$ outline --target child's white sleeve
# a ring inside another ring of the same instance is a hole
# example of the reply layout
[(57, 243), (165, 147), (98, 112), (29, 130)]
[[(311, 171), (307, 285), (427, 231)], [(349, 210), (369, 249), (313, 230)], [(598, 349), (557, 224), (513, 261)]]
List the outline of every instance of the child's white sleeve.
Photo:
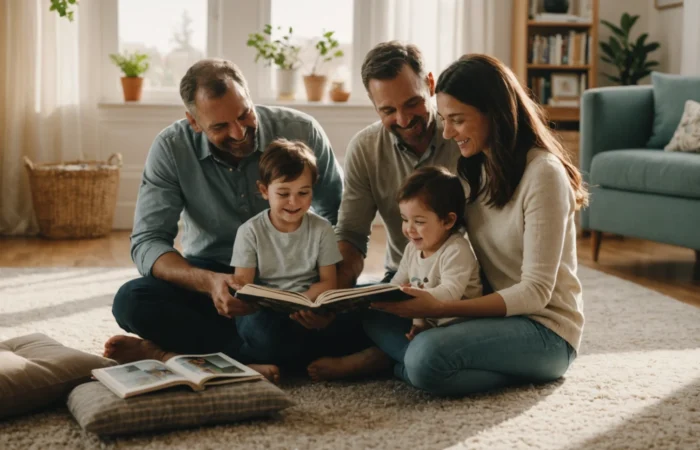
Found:
[(257, 254), (257, 240), (253, 229), (248, 222), (247, 222), (240, 226), (236, 234), (233, 250), (231, 263), (231, 267), (254, 268), (258, 267)]
[(478, 292), (481, 296), (482, 289), (477, 259), (471, 246), (467, 240), (459, 240), (445, 249), (439, 260), (440, 279), (437, 287), (425, 289), (437, 299), (444, 301), (460, 300), (465, 297), (465, 292)]
[(410, 282), (410, 280), (408, 271), (409, 267), (409, 261), (412, 256), (412, 252), (410, 248), (410, 242), (405, 248), (400, 262), (399, 267), (396, 273), (390, 282), (390, 284), (397, 285), (402, 285)]

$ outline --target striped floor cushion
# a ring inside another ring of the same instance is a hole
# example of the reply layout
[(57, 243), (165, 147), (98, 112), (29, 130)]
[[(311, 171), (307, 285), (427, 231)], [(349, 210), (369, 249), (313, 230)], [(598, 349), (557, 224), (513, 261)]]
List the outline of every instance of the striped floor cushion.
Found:
[(137, 432), (198, 426), (208, 424), (227, 423), (249, 418), (266, 416), (293, 405), (291, 398), (276, 386), (267, 381), (260, 380), (248, 382), (208, 387), (205, 391), (195, 392), (185, 388), (178, 388), (155, 392), (126, 399), (119, 398), (99, 382), (90, 382), (76, 387), (69, 395), (67, 404), (70, 411), (83, 429), (101, 435), (121, 435)]

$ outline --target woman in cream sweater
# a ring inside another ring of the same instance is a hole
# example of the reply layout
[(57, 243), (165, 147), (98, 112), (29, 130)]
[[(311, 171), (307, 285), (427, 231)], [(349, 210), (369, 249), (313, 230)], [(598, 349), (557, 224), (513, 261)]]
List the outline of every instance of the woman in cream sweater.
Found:
[[(439, 117), (444, 121), (444, 137), (458, 142), (462, 156), (458, 170), (468, 192), (465, 218), (470, 239), (492, 292), (478, 298), (454, 302), (441, 302), (420, 289), (404, 288), (416, 299), (403, 302), (375, 304), (374, 308), (384, 311), (371, 314), (365, 324), (366, 331), (380, 349), (394, 360), (394, 374), (412, 385), (436, 394), (461, 395), (522, 383), (552, 381), (562, 376), (573, 361), (580, 344), (584, 322), (581, 285), (577, 276), (575, 211), (587, 203), (587, 194), (579, 173), (547, 126), (541, 110), (528, 96), (512, 72), (497, 59), (484, 55), (466, 55), (446, 69), (440, 76), (436, 88)], [(408, 318), (456, 316), (473, 319), (442, 328), (430, 329), (419, 334), (408, 345), (400, 339), (412, 324)]]

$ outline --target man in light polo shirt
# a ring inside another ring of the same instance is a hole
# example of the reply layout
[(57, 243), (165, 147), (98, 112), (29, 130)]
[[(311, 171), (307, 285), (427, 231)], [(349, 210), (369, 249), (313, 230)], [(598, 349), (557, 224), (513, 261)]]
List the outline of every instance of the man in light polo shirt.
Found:
[(357, 133), (350, 142), (345, 160), (345, 185), (336, 230), (343, 261), (339, 266), (338, 275), (339, 287), (352, 287), (363, 270), (373, 219), (378, 211), (384, 222), (388, 238), (385, 262), (386, 276), (383, 281), (388, 282), (396, 271), (407, 242), (401, 230), (402, 222), (396, 198), (397, 191), (406, 177), (419, 167), (439, 164), (456, 173), (460, 152), (454, 140), (445, 140), (442, 135), (442, 125), (437, 118), (436, 106), (433, 101), (435, 82), (433, 74), (425, 71), (421, 53), (415, 46), (393, 41), (379, 44), (367, 54), (361, 69), (363, 83), (381, 119)]

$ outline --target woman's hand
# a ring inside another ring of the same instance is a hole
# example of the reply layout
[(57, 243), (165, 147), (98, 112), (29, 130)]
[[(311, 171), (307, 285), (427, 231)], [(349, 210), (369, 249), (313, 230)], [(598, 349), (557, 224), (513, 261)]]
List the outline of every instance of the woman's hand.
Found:
[(402, 291), (414, 297), (413, 299), (396, 302), (380, 302), (371, 304), (372, 308), (396, 315), (401, 317), (412, 318), (441, 317), (442, 311), (443, 303), (435, 298), (433, 295), (422, 289), (410, 287), (401, 287)]
[(317, 314), (311, 311), (297, 311), (289, 316), (291, 319), (296, 321), (306, 328), (318, 330), (323, 329), (330, 325), (335, 318), (335, 314), (331, 313), (327, 315), (323, 315)]

